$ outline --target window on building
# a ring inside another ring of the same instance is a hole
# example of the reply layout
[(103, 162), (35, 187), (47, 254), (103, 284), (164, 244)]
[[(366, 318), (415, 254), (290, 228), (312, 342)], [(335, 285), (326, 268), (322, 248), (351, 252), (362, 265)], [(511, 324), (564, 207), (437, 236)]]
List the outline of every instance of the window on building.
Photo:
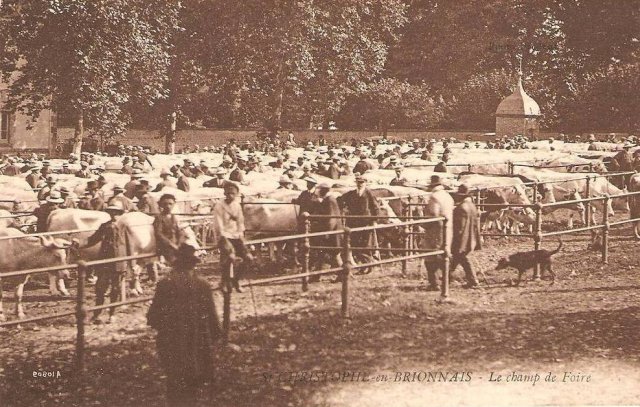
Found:
[(11, 118), (10, 112), (6, 111), (1, 111), (0, 114), (0, 141), (5, 142), (9, 140), (10, 130), (10, 116)]

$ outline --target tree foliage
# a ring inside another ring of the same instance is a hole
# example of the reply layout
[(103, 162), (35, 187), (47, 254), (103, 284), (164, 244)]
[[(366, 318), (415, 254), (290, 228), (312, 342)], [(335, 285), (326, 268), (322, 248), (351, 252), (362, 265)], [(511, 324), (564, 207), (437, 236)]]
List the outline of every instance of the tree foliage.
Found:
[[(23, 111), (29, 115), (36, 117), (41, 110), (51, 108), (69, 112), (78, 118), (79, 125), (85, 119), (95, 133), (110, 136), (116, 136), (123, 133), (130, 121), (130, 107), (141, 104), (149, 105), (167, 96), (165, 86), (170, 59), (169, 50), (174, 32), (177, 27), (177, 3), (169, 0), (25, 0), (14, 4), (4, 20), (0, 31), (4, 32), (2, 67), (5, 80), (12, 76), (10, 84), (9, 106)], [(81, 130), (77, 136), (81, 139)]]
[(405, 81), (400, 81), (394, 78), (385, 78), (371, 84), (364, 90), (351, 97), (346, 106), (340, 113), (337, 118), (340, 123), (346, 123), (356, 128), (376, 128), (384, 134), (391, 128), (428, 128), (438, 123), (442, 118), (441, 104), (436, 100), (428, 87), (424, 85), (412, 85)]

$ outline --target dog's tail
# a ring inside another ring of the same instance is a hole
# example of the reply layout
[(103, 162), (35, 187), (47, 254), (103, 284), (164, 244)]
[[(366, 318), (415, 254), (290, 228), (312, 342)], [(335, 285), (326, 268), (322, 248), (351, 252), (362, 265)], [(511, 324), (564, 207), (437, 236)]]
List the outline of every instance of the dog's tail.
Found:
[(555, 255), (556, 254), (562, 249), (563, 243), (561, 239), (557, 239), (559, 240), (559, 245), (558, 247), (555, 251), (551, 252), (551, 255)]

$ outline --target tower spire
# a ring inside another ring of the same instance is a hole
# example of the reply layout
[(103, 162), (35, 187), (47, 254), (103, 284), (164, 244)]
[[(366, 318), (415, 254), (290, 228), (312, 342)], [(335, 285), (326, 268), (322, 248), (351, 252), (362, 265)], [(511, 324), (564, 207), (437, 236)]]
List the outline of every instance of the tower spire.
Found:
[(516, 56), (518, 60), (518, 87), (522, 92), (523, 88), (522, 81), (523, 76), (522, 63), (522, 59), (523, 59), (521, 54), (519, 54)]

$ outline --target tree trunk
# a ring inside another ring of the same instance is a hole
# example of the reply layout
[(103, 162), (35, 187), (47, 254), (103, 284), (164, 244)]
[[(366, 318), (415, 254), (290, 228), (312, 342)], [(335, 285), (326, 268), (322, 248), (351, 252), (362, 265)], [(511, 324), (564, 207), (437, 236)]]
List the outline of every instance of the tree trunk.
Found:
[(175, 111), (170, 114), (169, 121), (170, 123), (169, 130), (166, 134), (165, 139), (165, 154), (175, 154), (176, 129), (177, 127), (177, 115)]
[(272, 130), (279, 131), (281, 127), (283, 108), (284, 87), (283, 68), (284, 63), (281, 58), (278, 69), (277, 80), (277, 85), (278, 93), (276, 97), (276, 104)]
[(73, 152), (79, 156), (82, 150), (82, 144), (84, 133), (84, 117), (83, 112), (81, 109), (78, 113), (76, 120), (74, 132), (73, 147)]

